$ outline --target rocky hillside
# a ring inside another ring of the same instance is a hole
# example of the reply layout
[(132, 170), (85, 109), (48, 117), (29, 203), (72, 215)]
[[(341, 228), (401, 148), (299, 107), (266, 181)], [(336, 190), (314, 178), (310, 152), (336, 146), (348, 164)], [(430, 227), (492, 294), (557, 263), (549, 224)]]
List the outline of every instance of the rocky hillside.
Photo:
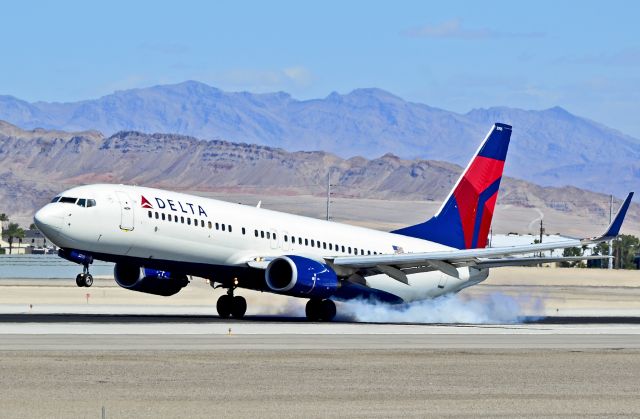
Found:
[(359, 89), (344, 95), (333, 93), (322, 99), (299, 101), (285, 93), (255, 94), (244, 92), (225, 92), (198, 82), (184, 83), (121, 91), (96, 99), (72, 103), (29, 103), (10, 96), (0, 96), (0, 118), (26, 128), (37, 128), (73, 130), (97, 129), (109, 135), (119, 131), (169, 132), (207, 139), (224, 139), (281, 148), (289, 151), (306, 150), (324, 150), (345, 158), (359, 155), (371, 159), (391, 152), (406, 159), (436, 159), (464, 165), (494, 121), (514, 125), (511, 149), (507, 169), (511, 175), (543, 185), (561, 186), (569, 184), (622, 197), (640, 183), (640, 141), (597, 123), (574, 115), (560, 108), (536, 111), (506, 108), (477, 109), (465, 114), (459, 114), (417, 103), (408, 102), (380, 89)]
[[(44, 204), (59, 191), (78, 184), (101, 182), (136, 184), (181, 190), (256, 192), (264, 195), (285, 194), (321, 194), (325, 192), (327, 175), (330, 170), (335, 193), (340, 196), (416, 200), (443, 200), (463, 168), (455, 164), (430, 160), (405, 160), (390, 154), (374, 159), (358, 157), (346, 159), (324, 152), (288, 152), (279, 148), (216, 140), (206, 141), (187, 136), (168, 134), (145, 134), (127, 130), (105, 138), (96, 131), (74, 133), (38, 130), (26, 131), (9, 124), (0, 122), (0, 212), (30, 216), (36, 208)], [(608, 213), (607, 196), (571, 187), (543, 187), (521, 180), (505, 178), (498, 203), (526, 207), (550, 208), (603, 219)], [(640, 219), (640, 209), (635, 204), (630, 215), (633, 219)]]

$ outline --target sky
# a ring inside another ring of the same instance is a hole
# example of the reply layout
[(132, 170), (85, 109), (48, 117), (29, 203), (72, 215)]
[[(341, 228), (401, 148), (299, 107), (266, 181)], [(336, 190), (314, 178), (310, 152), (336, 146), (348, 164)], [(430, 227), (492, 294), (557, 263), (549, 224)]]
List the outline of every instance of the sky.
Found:
[(640, 72), (640, 1), (437, 1), (276, 1), (116, 1), (24, 1), (4, 2), (1, 9), (0, 42), (1, 50), (0, 93), (31, 101), (65, 102), (96, 98), (118, 90), (195, 80), (229, 91), (271, 92), (284, 90), (299, 99), (323, 98), (332, 92), (347, 93), (356, 88), (371, 87), (385, 89), (405, 99), (461, 113), (477, 108), (505, 106), (527, 109), (543, 109), (559, 106), (639, 138)]

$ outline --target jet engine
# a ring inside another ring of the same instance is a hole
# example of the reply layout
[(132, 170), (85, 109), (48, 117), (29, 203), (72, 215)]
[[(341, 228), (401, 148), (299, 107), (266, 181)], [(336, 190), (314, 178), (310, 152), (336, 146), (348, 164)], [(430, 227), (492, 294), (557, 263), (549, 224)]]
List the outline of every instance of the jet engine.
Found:
[(134, 264), (122, 263), (115, 263), (114, 274), (116, 283), (120, 286), (126, 289), (140, 292), (164, 296), (170, 296), (176, 294), (189, 283), (186, 275), (176, 275), (169, 272), (146, 268)]
[(265, 277), (267, 285), (273, 292), (283, 294), (300, 297), (315, 298), (327, 298), (333, 295), (339, 286), (338, 278), (334, 270), (326, 264), (308, 258), (292, 255), (288, 255), (279, 257), (270, 262), (265, 272)]

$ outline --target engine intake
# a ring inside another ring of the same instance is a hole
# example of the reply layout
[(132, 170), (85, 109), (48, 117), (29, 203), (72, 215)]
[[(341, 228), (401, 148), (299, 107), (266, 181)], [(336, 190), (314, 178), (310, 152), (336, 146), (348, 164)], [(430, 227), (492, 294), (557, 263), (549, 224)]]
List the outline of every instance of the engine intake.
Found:
[(273, 291), (277, 293), (301, 297), (327, 298), (333, 295), (340, 285), (335, 271), (327, 265), (314, 260), (299, 256), (291, 255), (277, 257), (269, 264), (265, 272), (265, 279), (268, 287)]
[(114, 275), (116, 283), (123, 288), (144, 293), (165, 296), (170, 296), (176, 294), (189, 283), (186, 275), (177, 275), (164, 271), (141, 267), (134, 264), (122, 263), (116, 263), (114, 270)]

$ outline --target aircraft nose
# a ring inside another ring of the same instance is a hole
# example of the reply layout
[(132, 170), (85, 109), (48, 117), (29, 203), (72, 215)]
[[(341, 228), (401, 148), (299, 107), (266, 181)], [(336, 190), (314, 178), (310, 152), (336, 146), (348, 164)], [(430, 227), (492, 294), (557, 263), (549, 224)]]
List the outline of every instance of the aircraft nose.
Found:
[(34, 222), (39, 230), (46, 236), (50, 237), (55, 235), (61, 228), (63, 220), (63, 215), (51, 204), (39, 209), (34, 216)]

